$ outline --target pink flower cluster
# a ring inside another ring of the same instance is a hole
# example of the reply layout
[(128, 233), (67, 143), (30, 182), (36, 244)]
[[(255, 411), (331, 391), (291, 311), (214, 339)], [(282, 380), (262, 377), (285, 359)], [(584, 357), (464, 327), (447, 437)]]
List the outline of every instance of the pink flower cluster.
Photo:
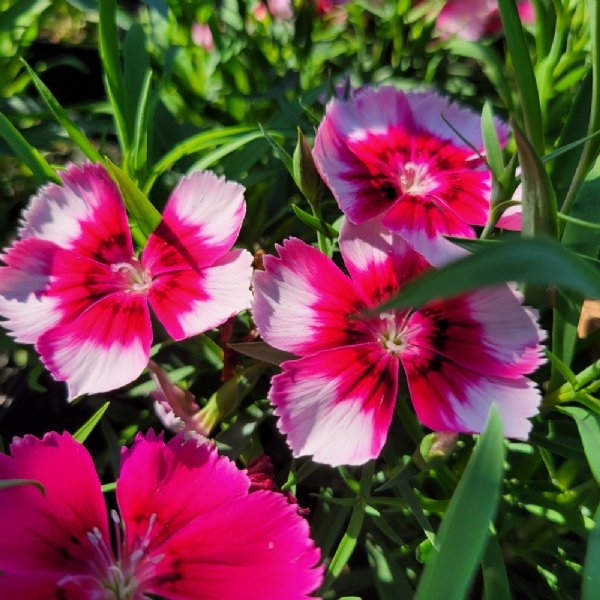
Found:
[[(475, 237), (475, 227), (485, 225), (490, 208), (490, 176), (480, 156), (483, 149), (478, 116), (431, 92), (403, 93), (391, 87), (358, 90), (346, 101), (332, 100), (316, 135), (314, 163), (346, 216), (338, 242), (349, 276), (318, 250), (296, 239), (286, 241), (279, 250), (280, 258), (265, 257), (265, 270), (254, 274), (252, 314), (264, 341), (299, 358), (282, 364), (283, 372), (273, 378), (270, 396), (294, 455), (308, 454), (327, 464), (359, 464), (378, 456), (386, 439), (397, 394), (400, 367), (404, 372), (418, 418), (431, 429), (464, 432), (481, 432), (490, 403), (498, 403), (508, 436), (526, 438), (540, 395), (527, 376), (541, 363), (541, 332), (534, 311), (521, 305), (521, 295), (510, 285), (481, 290), (414, 309), (376, 314), (367, 311), (390, 298), (419, 273), (465, 254), (444, 235)], [(0, 268), (0, 314), (6, 319), (3, 324), (20, 342), (33, 343), (55, 379), (67, 381), (70, 397), (111, 390), (134, 380), (147, 365), (152, 339), (149, 306), (173, 338), (179, 340), (211, 329), (250, 305), (251, 255), (244, 250), (230, 250), (240, 230), (245, 210), (242, 187), (204, 171), (182, 178), (167, 203), (162, 220), (137, 258), (119, 191), (102, 166), (90, 164), (65, 170), (62, 186), (46, 185), (25, 210), (17, 241), (2, 255), (6, 266)], [(167, 414), (178, 389), (173, 388), (158, 402), (164, 421), (190, 418), (177, 400), (173, 417)], [(500, 227), (520, 228), (520, 213), (516, 210), (500, 219)], [(507, 128), (498, 122), (499, 139), (506, 142)]]

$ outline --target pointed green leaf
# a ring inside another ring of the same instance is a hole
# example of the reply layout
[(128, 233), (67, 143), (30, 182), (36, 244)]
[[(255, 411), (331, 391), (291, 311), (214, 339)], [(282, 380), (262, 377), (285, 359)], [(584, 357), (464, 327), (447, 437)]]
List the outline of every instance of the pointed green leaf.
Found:
[(499, 500), (503, 472), (504, 448), (502, 422), (496, 407), (492, 405), (485, 430), (478, 440), (470, 460), (453, 495), (436, 537), (439, 547), (439, 552), (433, 554), (428, 562), (422, 575), (416, 595), (416, 600), (431, 600), (441, 598), (461, 599), (466, 596), (486, 546), (489, 534), (490, 523), (496, 512)]
[(582, 600), (597, 600), (600, 596), (600, 508), (598, 508), (594, 518), (595, 526), (589, 533), (587, 549), (583, 574), (583, 581)]
[(487, 161), (493, 174), (496, 179), (500, 178), (504, 170), (504, 164), (501, 147), (498, 138), (497, 132), (494, 121), (492, 108), (490, 102), (486, 101), (482, 111), (481, 124), (482, 135)]
[(12, 124), (4, 114), (0, 113), (0, 135), (12, 149), (15, 154), (32, 172), (36, 180), (40, 185), (50, 181), (60, 184), (62, 183), (60, 179), (51, 167), (38, 151), (37, 149), (30, 145), (22, 135)]
[(313, 229), (331, 239), (335, 239), (338, 235), (338, 231), (326, 222), (320, 220), (314, 216), (308, 213), (295, 204), (291, 205), (293, 211), (300, 220)]
[(80, 443), (84, 443), (87, 438), (96, 426), (108, 408), (111, 402), (105, 402), (73, 435), (74, 439)]
[(453, 296), (477, 288), (514, 281), (539, 285), (550, 285), (575, 290), (588, 297), (600, 298), (600, 274), (598, 270), (569, 250), (548, 239), (524, 239), (503, 243), (496, 243), (483, 246), (479, 251), (462, 259), (444, 266), (437, 270), (430, 270), (403, 288), (397, 297), (378, 307), (376, 311), (384, 311), (392, 308), (418, 306), (436, 298)]
[(103, 158), (89, 140), (84, 133), (69, 116), (66, 111), (60, 104), (52, 93), (37, 75), (33, 69), (22, 59), (22, 61), (28, 72), (35, 86), (53, 114), (56, 119), (62, 126), (73, 141), (84, 153), (90, 160), (100, 163), (104, 163)]
[(570, 416), (575, 420), (581, 439), (586, 457), (591, 471), (596, 480), (600, 485), (600, 416), (582, 407), (576, 406), (561, 406), (558, 410)]

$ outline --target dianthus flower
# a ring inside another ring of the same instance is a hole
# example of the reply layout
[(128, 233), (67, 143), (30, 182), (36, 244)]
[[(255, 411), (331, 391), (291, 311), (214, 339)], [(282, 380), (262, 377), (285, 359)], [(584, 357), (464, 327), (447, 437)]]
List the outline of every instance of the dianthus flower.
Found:
[[(442, 9), (437, 17), (435, 27), (440, 36), (445, 39), (455, 36), (464, 40), (474, 41), (486, 36), (499, 34), (502, 30), (502, 24), (499, 12), (497, 0), (446, 0)], [(530, 24), (535, 22), (535, 11), (531, 0), (517, 0), (519, 16), (523, 22)]]
[(19, 342), (35, 344), (43, 362), (55, 378), (68, 384), (69, 397), (112, 390), (133, 381), (148, 363), (152, 334), (149, 305), (172, 338), (178, 341), (213, 328), (249, 306), (252, 256), (246, 250), (230, 250), (238, 235), (245, 212), (244, 187), (207, 172), (197, 172), (181, 179), (168, 200), (161, 222), (151, 235), (140, 257), (136, 257), (123, 201), (116, 185), (101, 165), (85, 164), (81, 167), (71, 166), (62, 174), (63, 185), (48, 184), (33, 198), (23, 215), (18, 239), (1, 257), (7, 266), (0, 267), (0, 315), (6, 319), (2, 324)]
[(507, 285), (481, 289), (452, 298), (433, 301), (418, 309), (389, 310), (375, 315), (364, 312), (397, 294), (406, 283), (430, 266), (398, 235), (391, 234), (376, 218), (360, 226), (344, 221), (339, 242), (341, 253), (350, 277), (343, 273), (329, 257), (298, 239), (289, 239), (278, 249), (279, 257), (265, 256), (265, 272), (254, 272), (253, 316), (262, 338), (270, 345), (301, 357), (281, 363), (283, 371), (272, 379), (269, 397), (279, 418), (278, 424), (295, 456), (312, 455), (316, 461), (332, 465), (360, 464), (378, 456), (387, 437), (398, 390), (399, 371), (402, 366), (417, 416), (424, 425), (436, 431), (482, 432), (491, 403), (497, 403), (507, 436), (525, 439), (532, 425), (527, 419), (535, 414), (541, 397), (534, 383), (525, 377), (541, 364), (541, 333), (534, 310), (523, 306), (519, 292)]
[[(331, 190), (340, 208), (353, 223), (360, 224), (379, 215), (383, 215), (383, 224), (392, 231), (401, 235), (433, 264), (439, 265), (442, 257), (457, 257), (463, 253), (458, 247), (444, 239), (444, 235), (474, 237), (474, 225), (482, 226), (486, 224), (490, 208), (490, 175), (480, 157), (454, 132), (445, 119), (467, 140), (479, 150), (483, 151), (479, 116), (432, 92), (405, 93), (389, 86), (378, 89), (365, 88), (352, 93), (347, 101), (335, 99), (328, 104), (326, 114), (317, 132), (313, 154), (318, 171)], [(497, 225), (510, 229), (520, 229), (520, 213), (502, 217)], [(497, 123), (500, 142), (505, 143), (507, 135), (506, 127)]]
[(322, 580), (322, 568), (315, 567), (320, 555), (309, 536), (308, 524), (281, 494), (268, 491), (250, 492), (251, 480), (228, 459), (219, 456), (211, 446), (176, 437), (166, 443), (152, 433), (137, 436), (131, 449), (123, 449), (121, 471), (116, 487), (116, 496), (121, 518), (114, 512), (116, 555), (111, 542), (107, 510), (92, 458), (84, 447), (67, 434), (48, 433), (41, 439), (31, 436), (13, 440), (11, 457), (0, 453), (0, 478), (38, 480), (45, 492), (31, 485), (0, 489), (0, 527), (0, 583), (3, 597), (24, 600), (59, 598), (66, 600), (142, 600), (157, 595), (167, 599), (194, 600), (299, 600), (307, 598)]

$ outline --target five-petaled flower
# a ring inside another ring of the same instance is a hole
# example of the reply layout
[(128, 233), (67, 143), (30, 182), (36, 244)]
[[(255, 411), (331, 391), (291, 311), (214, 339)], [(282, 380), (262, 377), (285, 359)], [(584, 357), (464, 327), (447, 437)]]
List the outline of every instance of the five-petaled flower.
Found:
[(526, 438), (532, 424), (527, 419), (536, 413), (541, 395), (533, 382), (524, 376), (535, 370), (542, 360), (540, 340), (544, 337), (536, 321), (536, 311), (522, 306), (522, 296), (508, 284), (474, 291), (452, 298), (433, 301), (416, 310), (391, 310), (378, 314), (364, 312), (397, 294), (403, 285), (430, 266), (403, 238), (384, 228), (377, 218), (359, 226), (345, 220), (340, 236), (340, 250), (350, 277), (344, 274), (330, 258), (298, 239), (289, 239), (278, 249), (280, 258), (265, 256), (265, 271), (254, 273), (253, 317), (262, 336), (270, 345), (301, 357), (281, 363), (283, 372), (273, 378), (269, 396), (294, 455), (312, 455), (316, 461), (332, 465), (360, 464), (378, 456), (386, 439), (398, 390), (399, 366), (403, 366), (415, 411), (421, 422), (433, 430), (461, 432), (481, 432), (491, 403), (498, 404), (507, 437)]
[[(326, 115), (317, 132), (313, 154), (317, 168), (338, 202), (340, 208), (353, 223), (359, 224), (382, 214), (384, 226), (402, 236), (431, 263), (438, 266), (442, 260), (461, 255), (463, 250), (445, 239), (443, 235), (475, 237), (473, 225), (486, 225), (490, 208), (490, 175), (480, 157), (461, 137), (483, 151), (480, 119), (475, 113), (459, 106), (432, 92), (405, 93), (389, 86), (378, 89), (365, 88), (352, 93), (347, 101), (335, 99), (328, 104)], [(520, 229), (520, 215), (514, 207), (509, 215), (505, 214), (499, 221), (499, 226), (510, 229)], [(496, 122), (500, 141), (506, 143), (507, 127)], [(447, 123), (452, 125), (461, 135), (457, 135)]]
[(207, 331), (249, 306), (252, 256), (246, 250), (230, 250), (238, 235), (245, 212), (242, 186), (218, 177), (210, 172), (197, 172), (181, 179), (169, 198), (161, 222), (151, 235), (140, 257), (135, 256), (124, 204), (117, 187), (101, 165), (85, 164), (80, 168), (72, 165), (62, 174), (63, 186), (48, 184), (32, 199), (23, 216), (18, 239), (1, 257), (7, 266), (0, 267), (0, 315), (7, 320), (2, 323), (20, 343), (34, 343), (44, 363), (56, 379), (67, 382), (70, 399), (82, 394), (109, 391), (133, 381), (148, 363), (152, 334), (149, 305), (170, 335), (179, 340)]
[(12, 457), (0, 453), (0, 479), (31, 479), (41, 483), (46, 493), (31, 485), (0, 489), (0, 572), (3, 597), (24, 600), (59, 598), (67, 600), (141, 600), (156, 595), (165, 598), (215, 600), (306, 600), (322, 581), (322, 568), (316, 566), (320, 555), (309, 536), (309, 526), (282, 494), (269, 491), (250, 492), (251, 480), (227, 458), (219, 457), (213, 447), (177, 436), (166, 444), (152, 433), (137, 436), (132, 448), (123, 450), (121, 472), (115, 489), (123, 527), (122, 533), (117, 515), (114, 511), (116, 556), (112, 549), (108, 516), (100, 485), (90, 454), (68, 434), (49, 433), (41, 440), (30, 435), (12, 442)]

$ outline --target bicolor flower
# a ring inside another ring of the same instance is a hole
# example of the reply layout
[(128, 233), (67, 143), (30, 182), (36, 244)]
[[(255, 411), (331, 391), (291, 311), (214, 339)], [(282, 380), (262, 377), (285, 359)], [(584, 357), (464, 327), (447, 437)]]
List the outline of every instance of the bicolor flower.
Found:
[[(379, 215), (383, 216), (383, 224), (392, 231), (401, 235), (432, 264), (439, 265), (441, 260), (462, 255), (459, 247), (444, 239), (444, 235), (474, 237), (473, 225), (486, 225), (490, 207), (491, 176), (477, 154), (462, 140), (461, 136), (478, 149), (483, 150), (479, 116), (432, 92), (405, 93), (389, 86), (378, 89), (365, 88), (351, 95), (347, 101), (335, 99), (328, 104), (326, 114), (317, 132), (313, 154), (317, 168), (332, 192), (340, 208), (353, 223), (360, 224)], [(499, 226), (510, 229), (520, 229), (520, 214), (500, 219)], [(506, 143), (507, 128), (497, 123), (500, 142)], [(447, 122), (460, 132), (461, 137), (453, 131)]]
[(252, 256), (246, 250), (230, 250), (238, 235), (245, 212), (244, 187), (207, 172), (197, 172), (181, 179), (169, 198), (161, 221), (138, 259), (135, 254), (124, 205), (118, 189), (101, 165), (85, 164), (81, 167), (71, 166), (62, 174), (63, 186), (52, 184), (44, 186), (32, 200), (23, 215), (18, 240), (1, 256), (6, 265), (0, 268), (0, 315), (6, 319), (2, 324), (19, 342), (35, 344), (43, 362), (56, 379), (67, 382), (70, 399), (83, 394), (109, 391), (133, 381), (148, 363), (152, 334), (149, 305), (172, 338), (180, 340), (213, 328), (249, 306)]
[(31, 479), (41, 483), (45, 492), (31, 485), (0, 489), (0, 527), (0, 580), (4, 597), (25, 600), (57, 598), (68, 600), (140, 600), (157, 596), (170, 599), (237, 600), (304, 600), (321, 583), (322, 569), (316, 566), (320, 555), (309, 536), (308, 524), (281, 494), (268, 491), (250, 492), (251, 480), (228, 459), (219, 456), (211, 446), (176, 437), (166, 443), (152, 433), (137, 436), (132, 448), (123, 450), (120, 476), (115, 489), (120, 518), (114, 510), (116, 556), (113, 551), (106, 505), (90, 453), (68, 434), (48, 433), (41, 439), (31, 436), (13, 440), (10, 457), (0, 453), (0, 479)]
[(536, 310), (522, 306), (520, 293), (506, 285), (478, 290), (452, 298), (433, 301), (416, 310), (391, 310), (374, 316), (364, 312), (397, 294), (406, 283), (430, 266), (401, 237), (390, 233), (376, 218), (358, 227), (345, 219), (339, 241), (343, 259), (350, 276), (343, 273), (330, 258), (298, 239), (289, 239), (278, 249), (279, 257), (265, 256), (265, 272), (254, 272), (253, 317), (264, 340), (273, 346), (301, 357), (281, 363), (282, 373), (273, 377), (269, 397), (279, 418), (278, 424), (295, 456), (312, 455), (316, 461), (332, 465), (360, 464), (378, 456), (386, 440), (397, 395), (400, 366), (404, 372), (414, 407), (420, 421), (432, 430), (477, 433), (483, 429), (491, 403), (498, 404), (507, 437), (526, 439), (531, 426), (528, 419), (535, 414), (541, 397), (534, 383), (526, 377), (541, 363), (543, 333), (536, 322)]
[[(502, 24), (499, 12), (497, 0), (446, 0), (442, 9), (436, 18), (436, 29), (441, 38), (446, 39), (455, 36), (464, 40), (475, 41), (487, 36), (499, 34), (502, 30)], [(531, 24), (535, 22), (535, 11), (531, 0), (517, 0), (519, 15), (523, 23)]]

